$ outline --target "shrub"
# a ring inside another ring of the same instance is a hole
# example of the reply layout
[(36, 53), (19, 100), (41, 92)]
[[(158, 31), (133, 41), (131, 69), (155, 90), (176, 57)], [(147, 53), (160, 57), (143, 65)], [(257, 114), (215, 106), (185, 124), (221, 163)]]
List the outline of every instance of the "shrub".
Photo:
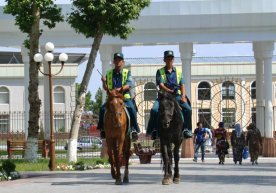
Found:
[(12, 179), (11, 180), (20, 178), (20, 177), (19, 173), (15, 170), (16, 166), (14, 163), (9, 160), (5, 160), (5, 162), (4, 160), (1, 167), (0, 165), (0, 176), (1, 180), (8, 180)]

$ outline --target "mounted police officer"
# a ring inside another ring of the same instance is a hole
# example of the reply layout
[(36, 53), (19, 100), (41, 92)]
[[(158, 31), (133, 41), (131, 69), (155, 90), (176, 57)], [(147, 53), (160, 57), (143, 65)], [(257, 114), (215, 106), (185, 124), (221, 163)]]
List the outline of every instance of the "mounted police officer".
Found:
[[(164, 91), (176, 94), (176, 99), (182, 109), (182, 113), (184, 118), (183, 131), (183, 138), (192, 138), (192, 133), (191, 114), (192, 110), (190, 105), (187, 100), (185, 86), (183, 77), (181, 69), (179, 69), (173, 66), (174, 58), (174, 54), (172, 50), (168, 50), (164, 52), (164, 61), (166, 64), (162, 69), (157, 70), (156, 77), (156, 83), (158, 87), (159, 85), (160, 92)], [(157, 99), (154, 104), (152, 108), (150, 113), (150, 117), (147, 129), (147, 134), (151, 134), (153, 139), (155, 139), (157, 135), (158, 123), (159, 98)]]
[[(103, 87), (105, 91), (107, 89), (111, 90), (115, 89), (123, 93), (124, 97), (124, 102), (129, 114), (130, 118), (131, 125), (132, 131), (131, 135), (133, 141), (136, 141), (138, 138), (138, 133), (140, 133), (140, 129), (137, 123), (137, 112), (131, 98), (130, 92), (133, 82), (132, 78), (131, 73), (128, 69), (124, 68), (123, 69), (124, 63), (124, 57), (122, 53), (115, 53), (114, 55), (113, 62), (115, 66), (115, 68), (108, 71), (107, 72), (106, 77), (102, 76)], [(98, 129), (100, 129), (101, 133), (101, 138), (105, 138), (104, 126), (104, 122), (105, 104), (100, 108), (99, 118)]]

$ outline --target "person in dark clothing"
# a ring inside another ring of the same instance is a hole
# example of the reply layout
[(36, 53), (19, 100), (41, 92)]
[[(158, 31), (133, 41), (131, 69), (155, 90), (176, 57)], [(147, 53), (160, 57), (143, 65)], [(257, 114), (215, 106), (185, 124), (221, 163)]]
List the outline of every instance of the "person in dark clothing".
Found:
[(258, 164), (258, 157), (262, 148), (262, 141), (261, 134), (259, 130), (255, 125), (254, 123), (250, 123), (248, 127), (247, 128), (248, 132), (246, 138), (246, 145), (249, 146), (249, 151), (252, 164), (252, 165), (257, 164)]
[(218, 156), (219, 160), (219, 164), (221, 164), (223, 165), (225, 161), (225, 155), (229, 153), (228, 152), (227, 149), (230, 147), (227, 147), (228, 142), (227, 141), (227, 132), (225, 128), (224, 127), (224, 123), (222, 122), (219, 123), (219, 128), (216, 129), (215, 132), (216, 144), (216, 153)]
[(235, 126), (235, 129), (232, 131), (231, 136), (231, 142), (233, 153), (233, 160), (236, 165), (237, 163), (238, 161), (241, 166), (242, 162), (242, 153), (245, 146), (245, 135), (243, 131), (242, 131), (239, 123), (238, 122)]

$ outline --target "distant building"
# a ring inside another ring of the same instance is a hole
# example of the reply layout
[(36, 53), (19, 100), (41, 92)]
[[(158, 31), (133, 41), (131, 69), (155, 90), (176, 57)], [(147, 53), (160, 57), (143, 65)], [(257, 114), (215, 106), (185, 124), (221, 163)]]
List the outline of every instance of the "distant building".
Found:
[[(26, 117), (25, 106), (28, 99), (24, 97), (25, 95), (26, 84), (24, 80), (24, 66), (20, 52), (0, 52), (0, 133), (11, 132), (24, 132), (24, 126), (27, 122)], [(85, 54), (76, 54), (70, 53), (68, 60), (65, 64), (61, 74), (53, 77), (53, 100), (54, 104), (53, 106), (55, 114), (54, 117), (56, 131), (64, 132), (65, 131), (69, 131), (71, 120), (71, 113), (75, 107), (76, 94), (75, 87), (75, 80), (77, 76), (78, 66), (85, 58)], [(45, 103), (48, 104), (50, 103), (45, 101), (49, 100), (49, 90), (44, 88), (44, 82), (48, 82), (48, 77), (45, 77), (39, 72), (39, 97), (41, 100), (41, 128), (48, 128), (49, 112), (45, 112)], [(60, 64), (56, 64), (58, 59), (58, 54), (56, 54), (52, 65), (53, 73), (57, 68), (59, 69)]]

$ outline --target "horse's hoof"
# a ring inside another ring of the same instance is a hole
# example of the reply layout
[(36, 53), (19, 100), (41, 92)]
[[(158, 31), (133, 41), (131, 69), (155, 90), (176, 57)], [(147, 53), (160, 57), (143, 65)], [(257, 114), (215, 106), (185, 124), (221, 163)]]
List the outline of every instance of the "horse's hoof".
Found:
[(172, 183), (179, 184), (180, 180), (180, 178), (174, 178), (173, 181), (174, 182)]
[(115, 185), (122, 185), (123, 183), (121, 179), (117, 179), (115, 182)]
[(169, 178), (164, 179), (162, 181), (162, 185), (170, 185), (172, 182), (173, 181)]

